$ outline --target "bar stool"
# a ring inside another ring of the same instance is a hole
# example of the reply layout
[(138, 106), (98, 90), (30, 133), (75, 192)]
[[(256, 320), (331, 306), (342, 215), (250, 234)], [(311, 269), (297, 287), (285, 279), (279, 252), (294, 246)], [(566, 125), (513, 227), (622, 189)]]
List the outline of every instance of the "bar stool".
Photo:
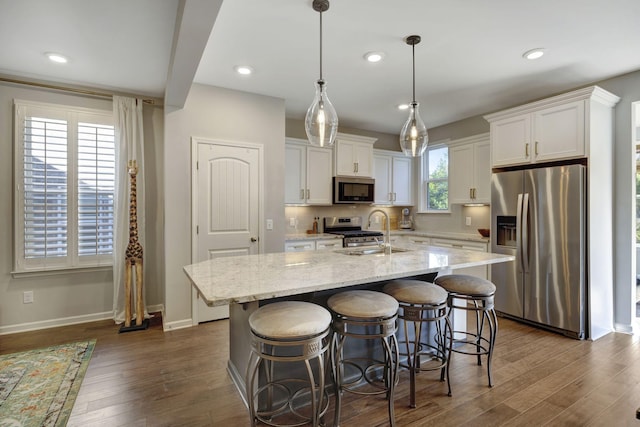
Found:
[[(335, 405), (334, 426), (339, 426), (343, 391), (361, 395), (371, 395), (384, 394), (388, 402), (388, 413), (391, 426), (395, 426), (394, 405), (394, 392), (397, 376), (399, 355), (396, 338), (398, 302), (392, 297), (381, 292), (365, 290), (355, 290), (334, 294), (328, 299), (327, 304), (333, 315), (332, 328), (334, 332), (331, 347), (331, 355), (335, 392)], [(353, 349), (345, 348), (345, 342), (347, 338), (363, 340), (381, 340), (382, 355), (379, 348), (375, 351), (371, 345), (359, 353)], [(355, 378), (345, 378), (345, 366), (357, 371)], [(382, 379), (378, 374), (382, 368)]]
[[(328, 394), (325, 401), (325, 372), (326, 364), (325, 353), (330, 347), (330, 335), (331, 315), (325, 308), (312, 303), (297, 301), (286, 301), (268, 304), (261, 307), (249, 316), (249, 323), (251, 331), (251, 351), (246, 373), (246, 393), (252, 427), (256, 425), (256, 419), (271, 426), (299, 426), (310, 422), (314, 426), (318, 426), (328, 407)], [(274, 378), (274, 362), (297, 362), (304, 361), (308, 380), (297, 378)], [(309, 389), (311, 408), (309, 417), (301, 413), (295, 402)], [(256, 377), (263, 362), (265, 362), (265, 384), (260, 387), (255, 385)], [(273, 420), (279, 416), (288, 420), (292, 418), (296, 421), (292, 424), (279, 424)], [(310, 361), (317, 358), (317, 384)], [(300, 382), (307, 383), (296, 391), (287, 387)], [(258, 399), (261, 394), (266, 395), (266, 403), (259, 405)], [(276, 401), (275, 394), (278, 389), (285, 394)], [(274, 409), (274, 403), (279, 404)]]
[[(481, 366), (481, 355), (487, 355), (487, 362), (488, 384), (492, 387), (491, 363), (498, 327), (497, 316), (494, 309), (494, 297), (496, 289), (495, 285), (488, 280), (473, 276), (453, 274), (437, 277), (434, 282), (445, 289), (448, 293), (449, 317), (453, 309), (460, 309), (475, 313), (476, 317), (475, 331), (453, 331), (454, 337), (452, 351), (458, 353), (477, 356), (477, 365)], [(488, 329), (488, 337), (484, 334), (485, 321)], [(461, 335), (465, 338), (454, 338)]]
[[(451, 396), (451, 387), (449, 377), (449, 364), (453, 337), (451, 324), (447, 314), (447, 301), (448, 293), (441, 287), (432, 283), (416, 280), (394, 280), (383, 287), (384, 292), (395, 298), (399, 304), (399, 310), (398, 317), (403, 323), (404, 340), (399, 345), (405, 344), (407, 361), (405, 366), (409, 369), (410, 379), (410, 407), (415, 408), (415, 377), (418, 372), (440, 370), (440, 382), (446, 380), (448, 387), (448, 395)], [(421, 341), (423, 323), (427, 328), (431, 325), (435, 325), (435, 332), (432, 336), (428, 329), (426, 341)], [(409, 324), (413, 324), (413, 330), (409, 331)], [(422, 363), (422, 358), (427, 358), (426, 363)]]

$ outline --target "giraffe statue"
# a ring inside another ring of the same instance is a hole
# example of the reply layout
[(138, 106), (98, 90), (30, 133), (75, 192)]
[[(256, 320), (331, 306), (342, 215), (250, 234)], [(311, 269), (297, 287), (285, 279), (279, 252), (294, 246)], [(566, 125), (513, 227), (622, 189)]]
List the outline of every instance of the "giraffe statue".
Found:
[(132, 291), (131, 287), (132, 271), (135, 267), (136, 275), (136, 326), (142, 325), (144, 315), (143, 294), (143, 249), (138, 240), (137, 211), (137, 188), (136, 184), (137, 166), (135, 159), (128, 162), (128, 172), (130, 176), (130, 197), (129, 220), (129, 240), (125, 256), (125, 269), (126, 273), (125, 290), (125, 327), (131, 327), (131, 311)]

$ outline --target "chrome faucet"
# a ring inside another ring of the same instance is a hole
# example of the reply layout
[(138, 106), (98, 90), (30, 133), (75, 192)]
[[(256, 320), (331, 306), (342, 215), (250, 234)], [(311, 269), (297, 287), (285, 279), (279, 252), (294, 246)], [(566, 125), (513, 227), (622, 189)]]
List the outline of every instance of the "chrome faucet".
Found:
[[(371, 219), (374, 214), (379, 213), (385, 216), (386, 222), (386, 233), (385, 237), (386, 241), (386, 245), (383, 241), (383, 246), (387, 249), (389, 254), (391, 253), (390, 228), (390, 219), (388, 214), (384, 211), (380, 209), (376, 209), (369, 213), (368, 222), (368, 227), (370, 230), (371, 224)], [(376, 241), (377, 243), (377, 238)]]

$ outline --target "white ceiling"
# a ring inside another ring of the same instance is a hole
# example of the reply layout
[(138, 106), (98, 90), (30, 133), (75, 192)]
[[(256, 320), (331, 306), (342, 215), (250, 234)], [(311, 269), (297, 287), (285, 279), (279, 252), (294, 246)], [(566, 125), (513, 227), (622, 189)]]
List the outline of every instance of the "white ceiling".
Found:
[[(395, 105), (411, 101), (411, 48), (402, 41), (409, 34), (421, 35), (423, 41), (416, 46), (416, 99), (421, 105), (421, 114), (429, 128), (537, 99), (640, 69), (640, 0), (542, 0), (530, 1), (498, 0), (332, 0), (330, 9), (323, 15), (324, 43), (324, 77), (341, 126), (398, 134), (407, 113), (398, 111)], [(288, 117), (302, 120), (314, 94), (314, 83), (319, 74), (319, 14), (311, 9), (312, 0), (225, 0), (217, 14), (182, 14), (183, 7), (197, 7), (200, 2), (172, 0), (0, 0), (0, 74), (93, 87), (162, 98), (182, 65), (171, 61), (197, 54), (190, 77), (195, 73), (194, 82), (283, 98)], [(68, 55), (72, 61), (64, 66), (48, 63), (43, 53), (51, 50)], [(521, 53), (536, 47), (546, 48), (546, 55), (537, 61), (524, 60)], [(382, 63), (369, 64), (362, 58), (367, 51), (383, 51), (386, 55)], [(256, 72), (248, 78), (235, 74), (233, 67), (242, 64), (252, 65)], [(205, 46), (200, 63), (198, 41)], [(182, 43), (174, 43), (174, 36), (183, 33)], [(216, 20), (209, 37), (210, 24)]]

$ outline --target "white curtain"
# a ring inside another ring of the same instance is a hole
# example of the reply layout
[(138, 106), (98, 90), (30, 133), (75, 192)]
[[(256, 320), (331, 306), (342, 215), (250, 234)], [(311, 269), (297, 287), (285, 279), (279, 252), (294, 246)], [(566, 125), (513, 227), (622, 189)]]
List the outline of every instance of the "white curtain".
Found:
[[(113, 270), (114, 297), (113, 302), (113, 317), (116, 323), (122, 323), (124, 319), (124, 306), (125, 268), (132, 268), (125, 265), (125, 254), (129, 238), (129, 229), (130, 179), (127, 166), (129, 160), (136, 160), (138, 172), (136, 176), (137, 192), (137, 214), (138, 240), (143, 248), (143, 254), (146, 249), (145, 242), (145, 192), (143, 142), (144, 142), (142, 113), (142, 100), (128, 97), (114, 96), (113, 101), (114, 120), (115, 124), (116, 150), (115, 217)], [(135, 318), (135, 286), (132, 286), (132, 313)], [(146, 275), (143, 271), (143, 286)], [(145, 304), (145, 317), (148, 317)], [(134, 271), (131, 277), (135, 277)]]

